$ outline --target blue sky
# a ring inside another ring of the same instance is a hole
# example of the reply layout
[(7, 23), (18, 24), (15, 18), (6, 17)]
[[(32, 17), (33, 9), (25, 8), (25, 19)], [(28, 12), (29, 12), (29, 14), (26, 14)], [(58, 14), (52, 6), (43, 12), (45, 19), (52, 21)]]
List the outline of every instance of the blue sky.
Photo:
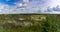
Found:
[[(20, 2), (20, 3), (24, 1), (22, 0), (0, 0), (0, 3), (8, 5), (16, 5), (14, 3)], [(32, 0), (30, 0), (30, 1), (31, 1)]]
[(17, 1), (22, 2), (22, 0), (0, 0), (0, 3), (8, 5), (16, 5), (13, 3), (19, 2)]
[[(0, 3), (10, 5), (16, 5), (14, 3), (20, 2), (20, 3), (24, 0), (0, 0)], [(29, 2), (33, 2), (37, 3), (42, 4), (46, 2), (45, 0), (29, 0)]]

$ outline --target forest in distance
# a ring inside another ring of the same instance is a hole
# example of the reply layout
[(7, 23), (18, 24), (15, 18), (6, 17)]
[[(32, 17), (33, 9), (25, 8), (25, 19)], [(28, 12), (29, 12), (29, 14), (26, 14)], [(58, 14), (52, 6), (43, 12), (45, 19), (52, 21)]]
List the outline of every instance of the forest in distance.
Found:
[(54, 15), (56, 14), (39, 14), (41, 15), (37, 14), (33, 15), (35, 14), (0, 14), (0, 32), (60, 32), (60, 15), (58, 14)]

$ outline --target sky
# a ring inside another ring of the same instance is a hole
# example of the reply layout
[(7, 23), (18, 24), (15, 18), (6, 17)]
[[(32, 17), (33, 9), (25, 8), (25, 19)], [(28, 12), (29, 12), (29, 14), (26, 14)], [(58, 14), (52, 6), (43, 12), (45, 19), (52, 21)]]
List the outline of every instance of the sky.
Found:
[[(32, 6), (36, 5), (37, 7), (39, 4), (40, 7), (47, 6), (47, 5), (50, 6), (60, 5), (60, 0), (29, 0), (29, 4), (28, 2), (29, 5), (35, 4)], [(3, 4), (11, 6), (16, 6), (18, 3), (18, 2), (21, 3), (24, 1), (22, 0), (0, 0), (0, 3)], [(15, 4), (16, 2), (17, 4)]]
[[(22, 0), (0, 0), (1, 5), (2, 4), (5, 4), (10, 6), (11, 5), (17, 5), (14, 3), (19, 3), (17, 2), (22, 3), (24, 1)], [(34, 2), (32, 3), (36, 4), (39, 3), (37, 4), (42, 4), (48, 1), (42, 0), (29, 0), (30, 3)]]
[(51, 0), (50, 6), (53, 7), (57, 6), (58, 4), (60, 7), (60, 0)]
[[(49, 0), (29, 0), (29, 3), (28, 1), (27, 6), (29, 9), (33, 7), (38, 7), (36, 6), (40, 7), (44, 7), (48, 5), (47, 4), (49, 3)], [(20, 4), (24, 1), (22, 0), (0, 0), (0, 4), (3, 5), (1, 4), (6, 5), (7, 5), (11, 7), (11, 6), (15, 7), (13, 6), (18, 6), (19, 8), (19, 4), (21, 6), (23, 4)], [(28, 0), (24, 0), (26, 1)]]
[[(23, 0), (0, 0), (0, 13), (13, 13), (14, 12), (14, 13), (34, 13), (35, 12), (36, 14), (37, 10), (39, 10), (41, 8), (43, 13), (43, 10), (45, 10), (49, 6), (49, 7), (54, 7), (58, 5), (60, 6), (60, 0), (29, 0), (29, 2), (27, 2), (26, 4), (24, 4), (25, 6), (22, 5), (23, 2)], [(27, 0), (24, 1), (27, 1)], [(25, 3), (25, 2), (24, 3)]]
[(0, 3), (5, 4), (10, 6), (11, 5), (16, 5), (13, 3), (22, 2), (22, 0), (0, 0)]

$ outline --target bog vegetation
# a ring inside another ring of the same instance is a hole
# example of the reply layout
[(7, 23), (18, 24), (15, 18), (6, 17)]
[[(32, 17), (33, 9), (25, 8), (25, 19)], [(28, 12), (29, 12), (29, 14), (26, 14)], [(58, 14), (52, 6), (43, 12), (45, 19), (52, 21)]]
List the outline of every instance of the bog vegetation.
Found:
[(0, 32), (60, 32), (60, 15), (30, 15), (26, 14), (28, 15), (15, 14), (8, 14), (10, 15), (6, 14), (2, 14), (4, 15), (0, 15)]

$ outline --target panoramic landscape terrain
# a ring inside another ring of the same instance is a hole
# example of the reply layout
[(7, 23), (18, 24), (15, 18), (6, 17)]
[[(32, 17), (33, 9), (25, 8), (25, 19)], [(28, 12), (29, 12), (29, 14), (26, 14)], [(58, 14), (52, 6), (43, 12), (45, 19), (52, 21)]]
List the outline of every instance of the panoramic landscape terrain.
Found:
[(60, 32), (60, 0), (0, 0), (0, 32)]
[(0, 32), (60, 32), (60, 15), (53, 15), (45, 14), (47, 15), (42, 14), (38, 15), (40, 14), (34, 14), (36, 15), (32, 14), (1, 14), (0, 17)]

